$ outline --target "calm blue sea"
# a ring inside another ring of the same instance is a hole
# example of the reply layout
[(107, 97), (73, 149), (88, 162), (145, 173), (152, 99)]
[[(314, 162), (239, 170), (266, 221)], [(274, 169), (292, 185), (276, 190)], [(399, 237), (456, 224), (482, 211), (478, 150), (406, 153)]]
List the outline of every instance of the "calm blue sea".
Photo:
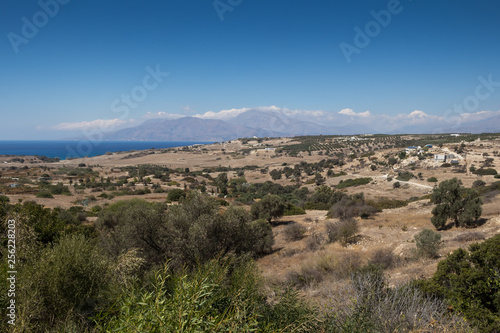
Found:
[(36, 155), (49, 157), (53, 158), (57, 157), (61, 159), (65, 159), (69, 157), (74, 158), (89, 156), (88, 157), (105, 154), (107, 152), (112, 152), (149, 149), (154, 148), (167, 148), (185, 146), (196, 144), (207, 144), (208, 142), (168, 141), (170, 142), (156, 141), (105, 141), (99, 142), (81, 141), (7, 141), (0, 140), (0, 155)]

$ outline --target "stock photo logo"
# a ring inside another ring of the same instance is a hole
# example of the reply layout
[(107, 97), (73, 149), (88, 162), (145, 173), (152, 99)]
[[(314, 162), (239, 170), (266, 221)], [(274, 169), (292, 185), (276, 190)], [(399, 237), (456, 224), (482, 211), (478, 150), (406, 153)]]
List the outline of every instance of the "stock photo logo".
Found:
[(17, 55), (20, 51), (20, 46), (28, 44), (30, 40), (36, 37), (41, 29), (47, 25), (59, 12), (62, 5), (68, 4), (71, 0), (41, 0), (37, 2), (41, 9), (37, 11), (29, 18), (24, 15), (21, 19), (22, 25), (20, 29), (20, 34), (11, 31), (6, 35), (12, 47), (13, 50)]
[[(404, 8), (399, 0), (390, 0), (387, 4), (386, 9), (378, 10), (380, 11), (371, 10), (370, 14), (373, 19), (369, 21), (364, 25), (364, 29), (361, 29), (358, 25), (353, 28), (355, 34), (352, 43), (340, 42), (339, 47), (348, 65), (352, 62), (352, 56), (355, 54), (360, 54), (362, 50), (369, 46), (373, 39), (379, 36), (382, 31), (382, 28), (387, 28), (390, 24), (394, 16), (401, 14)], [(413, 0), (407, 0), (411, 2)]]
[(216, 0), (213, 2), (213, 6), (221, 22), (224, 21), (224, 14), (227, 12), (231, 12), (244, 1), (242, 0)]
[(474, 93), (465, 97), (461, 103), (456, 103), (444, 112), (443, 116), (447, 129), (441, 128), (434, 129), (434, 134), (452, 129), (456, 129), (466, 122), (466, 117), (472, 113), (479, 111), (480, 102), (485, 101), (491, 97), (500, 85), (500, 81), (493, 81), (493, 75), (489, 74), (486, 79), (484, 76), (480, 76), (476, 79), (479, 81), (474, 90)]

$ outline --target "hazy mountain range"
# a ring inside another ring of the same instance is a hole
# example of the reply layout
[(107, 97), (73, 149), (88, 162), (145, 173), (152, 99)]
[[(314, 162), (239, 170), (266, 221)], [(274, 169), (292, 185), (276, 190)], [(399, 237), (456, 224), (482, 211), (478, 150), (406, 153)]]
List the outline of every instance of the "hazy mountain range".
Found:
[[(399, 127), (397, 119), (388, 119), (385, 127), (377, 126), (366, 119), (349, 117), (341, 115), (342, 118), (321, 124), (296, 117), (272, 110), (251, 109), (223, 119), (205, 118), (201, 116), (187, 116), (174, 119), (150, 119), (137, 126), (116, 131), (105, 135), (104, 140), (162, 141), (225, 141), (245, 137), (273, 137), (309, 135), (346, 135), (375, 133), (401, 134), (449, 133), (453, 132), (470, 133), (495, 132), (500, 131), (500, 115), (495, 115), (489, 118), (477, 120), (471, 119), (466, 122), (434, 119), (430, 121), (419, 121), (410, 125), (402, 121)], [(384, 119), (378, 119), (378, 123), (384, 123)], [(369, 122), (379, 129), (368, 126)], [(391, 121), (390, 128), (387, 122)], [(423, 114), (418, 113), (419, 118)], [(316, 120), (313, 116), (309, 118)]]
[(296, 119), (280, 114), (254, 110), (249, 110), (225, 121), (218, 119), (205, 119), (189, 116), (176, 119), (154, 119), (148, 120), (138, 126), (119, 130), (105, 136), (105, 140), (164, 141), (225, 141), (245, 137), (285, 137), (305, 135), (334, 134), (357, 134), (374, 132), (372, 130), (363, 126), (355, 127), (347, 127), (323, 126), (313, 122)]

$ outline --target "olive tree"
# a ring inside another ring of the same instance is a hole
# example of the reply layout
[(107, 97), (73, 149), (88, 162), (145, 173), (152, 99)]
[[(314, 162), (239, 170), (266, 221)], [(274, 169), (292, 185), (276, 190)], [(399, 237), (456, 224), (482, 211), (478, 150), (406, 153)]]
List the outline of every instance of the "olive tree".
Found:
[(266, 219), (270, 224), (273, 219), (281, 217), (285, 213), (286, 205), (281, 197), (277, 195), (267, 195), (259, 201), (254, 203), (251, 208), (251, 213), (254, 219)]
[(482, 212), (482, 201), (478, 192), (473, 189), (463, 187), (461, 181), (456, 178), (440, 182), (438, 187), (434, 188), (430, 201), (436, 204), (432, 211), (433, 216), (431, 221), (437, 230), (444, 228), (448, 219), (452, 219), (457, 227), (462, 227), (466, 225), (471, 225), (478, 220)]

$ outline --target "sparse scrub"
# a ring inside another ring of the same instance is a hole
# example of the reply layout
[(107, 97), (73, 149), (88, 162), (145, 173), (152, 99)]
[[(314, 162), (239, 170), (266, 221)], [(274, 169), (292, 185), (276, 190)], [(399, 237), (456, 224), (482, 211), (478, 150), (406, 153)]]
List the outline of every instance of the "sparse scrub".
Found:
[(473, 331), (464, 319), (454, 315), (449, 315), (446, 302), (427, 296), (415, 288), (409, 285), (402, 285), (390, 288), (386, 284), (384, 278), (378, 274), (357, 274), (352, 277), (351, 283), (340, 290), (335, 294), (329, 307), (332, 311), (326, 315), (325, 330), (329, 332), (417, 332), (437, 331), (444, 332), (450, 331), (457, 332), (469, 332)]
[(465, 233), (458, 235), (455, 239), (456, 241), (461, 242), (467, 242), (474, 241), (483, 240), (486, 238), (484, 233), (482, 232), (467, 232), (469, 233)]
[(327, 222), (326, 224), (327, 236), (328, 242), (333, 243), (339, 241), (343, 246), (347, 245), (352, 238), (359, 230), (358, 225), (356, 220), (352, 218), (341, 220), (337, 222)]
[(392, 250), (388, 248), (383, 248), (385, 249), (378, 249), (374, 251), (368, 263), (369, 264), (376, 265), (382, 268), (383, 269), (388, 269), (392, 268), (396, 265), (399, 258), (393, 254)]
[(296, 241), (301, 239), (305, 236), (306, 228), (302, 225), (298, 223), (293, 223), (288, 225), (287, 225), (284, 230), (284, 236), (286, 240), (291, 241)]
[(311, 235), (310, 236), (306, 238), (306, 248), (311, 251), (315, 251), (320, 248), (324, 240), (324, 238), (322, 234), (317, 231), (315, 227), (313, 227), (311, 231)]

